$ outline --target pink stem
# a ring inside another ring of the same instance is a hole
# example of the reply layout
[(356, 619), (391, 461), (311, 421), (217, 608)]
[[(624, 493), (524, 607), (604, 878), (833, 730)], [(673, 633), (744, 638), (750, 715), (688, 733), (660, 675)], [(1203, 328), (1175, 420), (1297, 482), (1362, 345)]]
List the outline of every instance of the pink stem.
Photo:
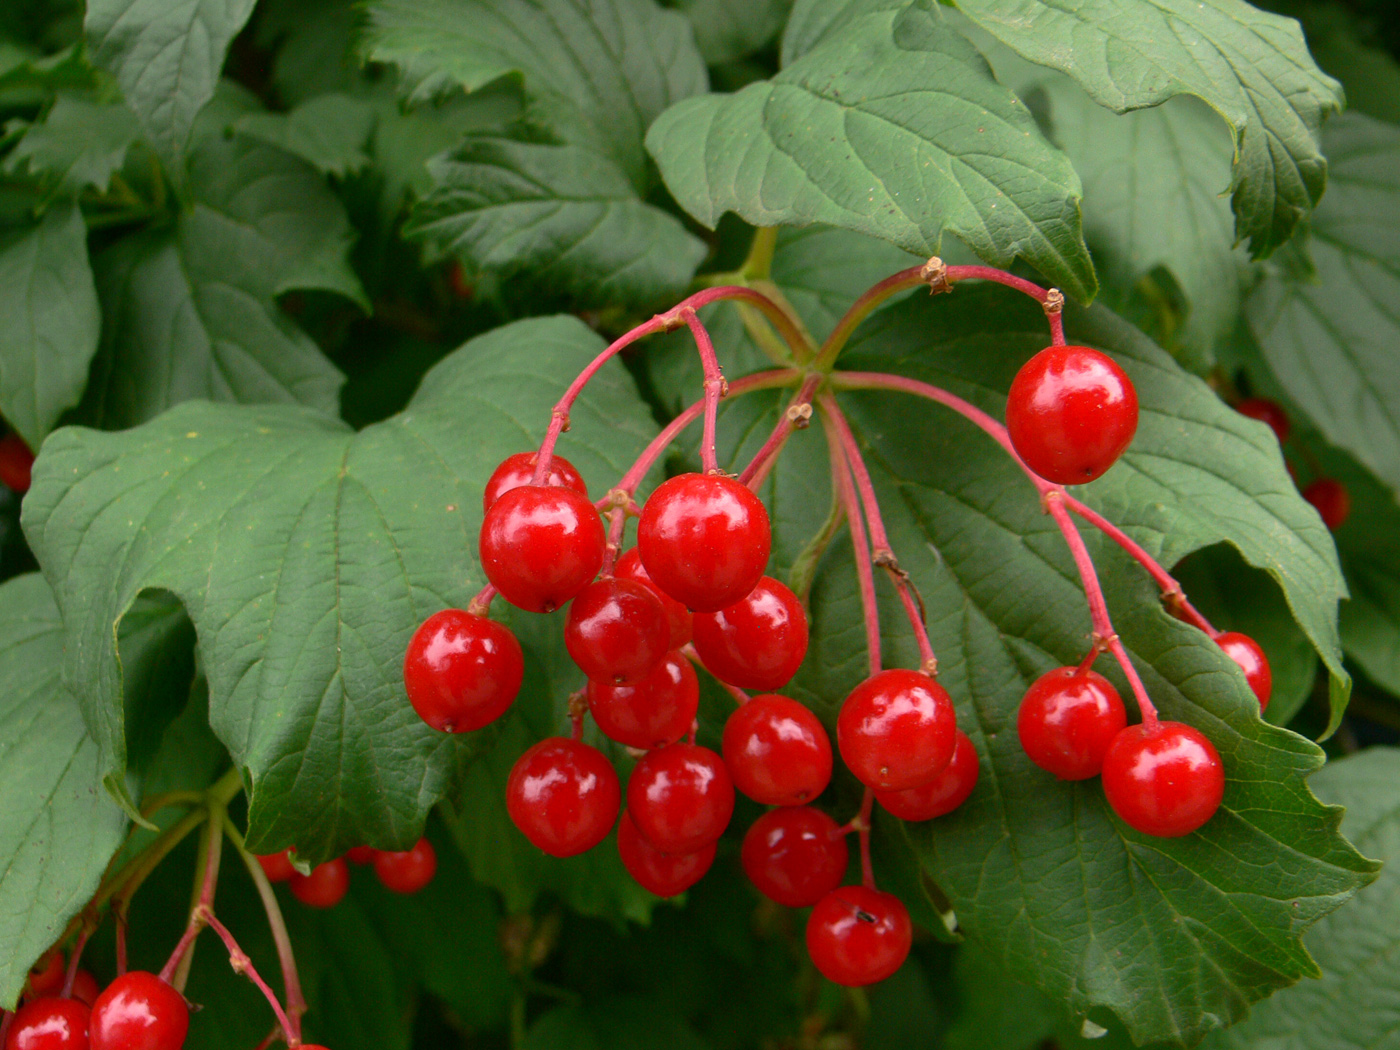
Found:
[(474, 615), (481, 616), (486, 616), (492, 601), (499, 592), (493, 584), (488, 583), (471, 599), (467, 611)]
[(718, 404), (720, 399), (726, 392), (726, 386), (710, 336), (693, 309), (686, 308), (681, 314), (695, 341), (704, 372), (704, 414), (703, 432), (700, 452), (702, 473), (714, 474), (719, 472), (716, 448), (716, 428)]
[(613, 573), (617, 557), (620, 552), (626, 521), (626, 511), (624, 507), (616, 506), (608, 513), (609, 527), (603, 562), (600, 571), (600, 576), (609, 578)]
[(81, 957), (91, 934), (91, 930), (85, 926), (80, 931), (77, 940), (70, 956), (61, 993), (62, 998), (71, 998), (73, 988)]
[(283, 979), (287, 1014), (292, 1027), (289, 1034), (299, 1039), (301, 1019), (308, 1009), (299, 980), (299, 974), (290, 937), (273, 888), (258, 860), (244, 848), (241, 834), (225, 817), (225, 831), (237, 847), (262, 902), (277, 952)]
[(823, 377), (819, 374), (812, 374), (806, 379), (775, 426), (771, 435), (740, 474), (737, 479), (755, 492), (760, 487), (777, 459), (788, 438), (800, 426), (805, 426), (810, 414), (812, 396)]
[(282, 1034), (280, 1026), (274, 1026), (273, 1030), (253, 1049), (255, 1050), (267, 1050)]
[(972, 279), (985, 280), (998, 283), (1021, 292), (1044, 304), (1049, 297), (1049, 292), (1037, 284), (996, 268), (978, 265), (947, 267), (947, 281), (951, 283)]
[(204, 867), (199, 895), (183, 935), (158, 976), (170, 984), (177, 969), (206, 923), (206, 918), (212, 915), (212, 907), (216, 889), (222, 849), (223, 832), (221, 820), (212, 817), (207, 821), (203, 849)]
[(201, 905), (205, 921), (223, 941), (230, 955), (230, 964), (234, 971), (248, 977), (267, 999), (289, 1044), (300, 1041), (298, 1036), (293, 1036), (294, 1028), (276, 995), (257, 971), (250, 958), (241, 948), (231, 933), (214, 915), (206, 906)]
[(864, 791), (859, 817), (859, 837), (863, 885), (868, 889), (876, 890), (870, 843), (872, 814), (874, 799), (874, 790), (867, 786)]
[[(739, 687), (734, 686), (715, 677), (715, 681), (741, 706), (751, 699), (748, 693)], [(694, 664), (697, 669), (706, 670), (693, 644), (688, 643), (679, 651)]]
[(863, 516), (851, 477), (850, 469), (834, 426), (828, 425), (823, 428), (828, 440), (833, 485), (843, 506), (850, 528), (866, 633), (870, 675), (878, 674), (882, 670), (881, 637), (875, 587)]

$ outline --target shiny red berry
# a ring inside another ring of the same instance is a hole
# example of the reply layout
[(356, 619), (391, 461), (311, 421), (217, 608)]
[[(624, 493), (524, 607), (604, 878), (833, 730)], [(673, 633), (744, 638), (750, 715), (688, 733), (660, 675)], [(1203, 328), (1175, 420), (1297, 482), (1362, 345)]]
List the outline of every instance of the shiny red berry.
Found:
[(1025, 695), (1018, 714), (1017, 727), (1023, 749), (1034, 764), (1064, 780), (1081, 780), (1098, 775), (1103, 765), (1104, 756), (1117, 735), (1127, 724), (1125, 708), (1118, 693), (1107, 679), (1091, 670), (1080, 673), (1073, 667), (1061, 667), (1048, 672), (1034, 682)]
[(507, 491), (487, 510), (480, 534), (479, 551), (485, 575), (507, 601), (530, 612), (552, 612), (577, 595), (597, 574), (603, 559), (606, 537), (601, 517), (586, 496), (563, 487), (524, 486)]
[(829, 979), (844, 986), (863, 986), (883, 980), (898, 970), (907, 957), (912, 943), (912, 925), (906, 908), (896, 896), (857, 885), (835, 889), (817, 903), (809, 918), (806, 930), (806, 942), (809, 954), (818, 970)]
[(1349, 516), (1352, 502), (1348, 490), (1342, 482), (1333, 478), (1321, 478), (1314, 481), (1304, 489), (1302, 495), (1317, 510), (1325, 525), (1331, 530), (1339, 529)]
[(1218, 809), (1223, 797), (1225, 778), (1222, 762), (1210, 741), (1195, 728), (1181, 723), (1162, 721), (1154, 726), (1134, 725), (1119, 732), (1105, 757), (1102, 779), (1106, 797), (1117, 815), (1135, 830), (1159, 837), (1175, 837), (1188, 834), (1205, 824)]
[(1291, 430), (1290, 420), (1285, 410), (1275, 401), (1265, 398), (1249, 398), (1237, 403), (1236, 410), (1241, 414), (1266, 424), (1273, 430), (1280, 444), (1285, 443)]
[[(538, 451), (517, 453), (506, 458), (491, 475), (486, 484), (483, 497), (483, 510), (489, 510), (501, 495), (513, 489), (531, 484), (538, 458)], [(566, 488), (587, 496), (586, 483), (573, 465), (565, 458), (556, 454), (551, 457), (549, 469), (540, 484), (544, 486)]]
[(20, 1008), (11, 1019), (3, 1050), (89, 1050), (89, 1006), (77, 999), (43, 996)]
[(777, 694), (767, 694), (754, 697), (733, 712), (725, 724), (722, 739), (722, 751), (725, 763), (737, 788), (747, 796), (763, 804), (785, 806), (801, 805), (814, 799), (825, 789), (831, 777), (833, 757), (829, 738), (820, 721), (811, 710), (795, 700)]
[(258, 856), (257, 858), (268, 880), (273, 883), (287, 882), (296, 873), (289, 856), (289, 851), (283, 851), (275, 854)]
[(479, 729), (500, 717), (511, 705), (519, 691), (524, 672), (523, 652), (513, 633), (501, 623), (458, 609), (445, 609), (429, 617), (416, 631), (405, 653), (404, 678), (406, 693), (417, 714), (431, 727), (442, 732), (464, 732)]
[(630, 686), (590, 680), (587, 689), (587, 700), (590, 711), (601, 732), (610, 739), (630, 747), (651, 750), (676, 742), (689, 731), (698, 711), (699, 686), (696, 674), (689, 660), (676, 651), (664, 656), (658, 667), (642, 681)]
[(666, 593), (652, 581), (641, 562), (639, 550), (633, 546), (617, 560), (613, 574), (621, 579), (629, 579), (644, 585), (656, 596), (666, 614), (670, 634), (668, 648), (672, 650), (680, 649), (691, 640), (693, 631), (692, 613), (680, 602)]
[(365, 845), (352, 848), (345, 855), (345, 859), (351, 863), (359, 865), (369, 865), (374, 863), (379, 851), (369, 846)]
[(580, 854), (598, 844), (615, 823), (621, 802), (621, 789), (615, 769), (599, 750), (581, 742), (557, 737), (540, 741), (525, 752), (513, 766), (506, 787), (506, 806), (513, 823), (536, 847), (558, 858)]
[(693, 853), (718, 840), (725, 830), (733, 811), (735, 799), (733, 784), (720, 756), (707, 748), (687, 743), (677, 743), (648, 753), (636, 764), (628, 784), (627, 795), (628, 810), (639, 831), (660, 851), (675, 854)]
[(808, 626), (805, 612), (795, 594), (782, 583), (765, 575), (752, 590), (737, 602), (713, 613), (697, 613), (694, 619), (694, 645), (705, 667), (720, 680), (743, 689), (770, 690), (781, 688), (792, 678), (804, 659), (808, 644)]
[(294, 897), (307, 906), (322, 909), (334, 907), (345, 897), (349, 887), (349, 869), (343, 858), (337, 858), (317, 866), (306, 877), (296, 872), (288, 880), (288, 886)]
[(605, 577), (586, 586), (570, 603), (564, 631), (566, 648), (577, 666), (591, 679), (625, 684), (639, 682), (655, 670), (667, 652), (670, 632), (664, 609), (649, 589), (636, 581)]
[(838, 746), (843, 760), (861, 782), (877, 790), (902, 790), (928, 783), (941, 773), (951, 760), (955, 744), (956, 718), (953, 705), (946, 691), (925, 673), (904, 669), (892, 669), (878, 673), (858, 685), (845, 700), (837, 720)]
[(761, 893), (778, 903), (791, 907), (811, 907), (841, 884), (848, 866), (848, 844), (836, 822), (824, 812), (808, 807), (785, 807), (768, 812), (756, 820), (745, 835), (741, 850), (741, 862), (748, 878)]
[(1138, 399), (1133, 384), (1119, 366), (1105, 354), (1087, 347), (1051, 346), (1034, 355), (1018, 372), (1009, 391), (1006, 417), (1010, 439), (1018, 455), (1037, 475), (1058, 484), (1076, 484), (1091, 481), (1109, 469), (1131, 442), (1138, 424)]
[(66, 974), (64, 953), (59, 948), (52, 948), (41, 957), (30, 970), (25, 986), (25, 994), (31, 998), (50, 997), (57, 995), (61, 990)]
[(181, 1050), (189, 1025), (189, 1009), (183, 997), (160, 977), (147, 972), (131, 971), (115, 979), (98, 997), (92, 1008), (89, 1030), (91, 1050)]
[(688, 889), (701, 879), (712, 866), (717, 850), (717, 842), (712, 842), (694, 853), (684, 854), (669, 854), (658, 849), (638, 831), (629, 813), (624, 810), (618, 828), (618, 849), (623, 865), (636, 882), (648, 891), (663, 898), (672, 897)]
[(1266, 709), (1272, 693), (1272, 675), (1270, 665), (1262, 649), (1254, 639), (1240, 632), (1225, 632), (1216, 637), (1215, 641), (1228, 657), (1241, 668), (1248, 684), (1259, 701), (1261, 712)]
[(0, 483), (21, 495), (27, 492), (31, 485), (31, 470), (35, 457), (32, 451), (18, 434), (10, 433), (0, 439)]
[(95, 1001), (100, 991), (97, 981), (87, 970), (79, 969), (75, 975), (72, 991), (72, 998), (76, 999), (90, 1007)]
[(653, 582), (669, 595), (696, 612), (713, 612), (733, 604), (749, 593), (762, 577), (771, 548), (771, 530), (766, 508), (754, 493), (734, 479), (716, 475), (685, 474), (667, 480), (654, 491), (644, 506), (639, 523), (637, 545), (642, 562)]
[(928, 784), (900, 791), (875, 791), (875, 798), (888, 813), (904, 821), (923, 821), (946, 815), (959, 807), (970, 795), (976, 784), (979, 771), (978, 754), (970, 738), (958, 729), (953, 757), (944, 771)]
[(399, 894), (414, 894), (428, 885), (434, 877), (437, 867), (437, 860), (434, 848), (426, 838), (422, 838), (408, 851), (380, 851), (373, 861), (375, 873), (379, 880), (387, 889)]

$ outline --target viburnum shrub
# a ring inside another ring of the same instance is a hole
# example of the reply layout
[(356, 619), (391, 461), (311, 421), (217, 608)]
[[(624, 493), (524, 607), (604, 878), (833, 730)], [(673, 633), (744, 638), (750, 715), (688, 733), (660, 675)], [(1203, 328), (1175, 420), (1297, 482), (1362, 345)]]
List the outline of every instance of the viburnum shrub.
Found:
[(628, 0), (22, 0), (0, 16), (0, 1050), (408, 1050), (675, 1047), (703, 1050), (1066, 1050), (1086, 1046), (1395, 1050), (1400, 838), (1400, 369), (1400, 34), (1372, 0), (1127, 0), (754, 0), (741, 4)]

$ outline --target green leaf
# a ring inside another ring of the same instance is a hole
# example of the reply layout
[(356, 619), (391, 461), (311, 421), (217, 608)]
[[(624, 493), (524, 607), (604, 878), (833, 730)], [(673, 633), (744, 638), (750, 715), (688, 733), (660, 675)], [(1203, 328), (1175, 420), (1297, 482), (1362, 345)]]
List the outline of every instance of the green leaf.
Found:
[(457, 85), (471, 92), (505, 75), (521, 75), (527, 93), (537, 102), (549, 126), (568, 141), (589, 146), (611, 158), (636, 186), (644, 185), (646, 158), (641, 139), (652, 120), (672, 103), (707, 89), (705, 69), (686, 18), (677, 12), (661, 10), (652, 0), (370, 0), (366, 48), (369, 58), (399, 65), (421, 99)]
[(53, 179), (60, 191), (74, 195), (90, 187), (101, 193), (107, 193), (112, 175), (121, 169), (129, 148), (141, 135), (135, 116), (124, 105), (93, 102), (71, 94), (60, 94), (42, 121), (29, 127), (6, 159), (4, 167), (8, 174), (27, 172)]
[(121, 240), (97, 258), (98, 285), (104, 312), (102, 348), (84, 407), (84, 418), (111, 427), (129, 426), (151, 418), (172, 405), (193, 398), (247, 402), (295, 402), (335, 414), (343, 375), (277, 305), (276, 296), (298, 288), (333, 291), (366, 306), (364, 292), (346, 258), (353, 234), (341, 204), (309, 165), (286, 153), (243, 138), (211, 137), (202, 143), (191, 160), (191, 188), (196, 200), (170, 230), (149, 230)]
[(1247, 302), (1249, 323), (1273, 372), (1292, 400), (1303, 408), (1330, 442), (1352, 453), (1395, 492), (1400, 494), (1400, 369), (1395, 368), (1395, 348), (1400, 342), (1400, 159), (1400, 128), (1352, 113), (1330, 122), (1325, 138), (1333, 172), (1330, 192), (1315, 216), (1308, 241), (1316, 276), (1313, 280), (1275, 271)]
[(297, 105), (322, 94), (349, 90), (362, 80), (359, 61), (352, 55), (352, 39), (357, 27), (357, 10), (348, 0), (263, 0), (255, 26), (259, 45), (269, 50), (276, 48), (271, 74), (280, 96), (286, 102)]
[(1236, 149), (1232, 194), (1238, 239), (1248, 239), (1254, 256), (1265, 256), (1286, 241), (1319, 200), (1326, 184), (1327, 164), (1315, 140), (1323, 118), (1343, 105), (1340, 85), (1315, 67), (1297, 23), (1236, 0), (958, 0), (957, 6), (977, 24), (1030, 61), (1068, 73), (1101, 105), (1120, 113), (1157, 105), (1181, 94), (1196, 95), (1218, 112), (1232, 129)]
[(459, 253), (474, 270), (498, 272), (505, 280), (519, 276), (593, 304), (646, 302), (683, 291), (708, 249), (673, 216), (641, 200), (625, 173), (605, 156), (582, 146), (538, 144), (482, 136), (469, 138), (458, 150), (428, 163), (436, 188), (417, 208), (409, 232), (438, 242), (447, 250)]
[(700, 51), (708, 65), (717, 65), (742, 59), (766, 47), (778, 37), (792, 7), (792, 0), (683, 0), (677, 5), (690, 19)]
[(302, 158), (323, 174), (343, 178), (364, 168), (371, 161), (365, 148), (374, 126), (374, 110), (368, 102), (343, 94), (325, 94), (316, 96), (286, 113), (251, 113), (235, 121), (233, 130)]
[(1377, 747), (1328, 764), (1311, 782), (1322, 799), (1348, 808), (1343, 826), (1360, 850), (1386, 863), (1376, 883), (1362, 890), (1351, 904), (1317, 923), (1306, 938), (1322, 972), (1321, 979), (1289, 988), (1256, 1007), (1248, 1020), (1208, 1041), (1209, 1050), (1269, 1047), (1273, 1050), (1390, 1050), (1400, 1046), (1393, 1006), (1400, 992), (1394, 958), (1400, 939), (1400, 789), (1396, 775), (1400, 749)]
[(522, 1045), (522, 1050), (647, 1050), (662, 1046), (676, 1050), (707, 1050), (708, 1045), (680, 1018), (661, 1008), (650, 998), (614, 995), (592, 1000), (584, 1007), (560, 1006), (548, 1012), (532, 1025)]
[(52, 206), (35, 225), (11, 233), (0, 240), (0, 316), (6, 321), (0, 329), (0, 413), (33, 449), (39, 447), (61, 414), (80, 400), (99, 338), (100, 320), (98, 301), (88, 257), (86, 227), (76, 202)]
[(115, 75), (127, 102), (140, 121), (147, 137), (178, 180), (183, 169), (183, 156), (197, 114), (212, 98), (229, 44), (247, 20), (257, 0), (192, 0), (174, 5), (166, 0), (88, 0), (85, 26), (93, 63)]
[(57, 939), (69, 919), (80, 911), (95, 890), (109, 859), (121, 843), (127, 820), (101, 787), (104, 765), (98, 745), (87, 735), (78, 703), (58, 680), (63, 654), (63, 626), (49, 587), (38, 574), (17, 577), (0, 586), (0, 777), (0, 856), (6, 859), (0, 871), (0, 962), (0, 1006), (13, 1009), (33, 961)]
[[(182, 600), (198, 632), (200, 660), (210, 685), (210, 720), (249, 784), (249, 847), (264, 853), (293, 843), (313, 863), (365, 842), (405, 847), (416, 837), (431, 806), (459, 782), (463, 769), (493, 734), (450, 738), (425, 727), (402, 694), (402, 654), (415, 627), (444, 605), (464, 605), (483, 582), (475, 555), (482, 485), (501, 458), (537, 442), (564, 385), (602, 347), (601, 339), (572, 317), (519, 322), (474, 340), (436, 366), (404, 413), (354, 434), (340, 422), (298, 407), (185, 403), (142, 427), (115, 434), (70, 427), (50, 437), (36, 466), (36, 481), (25, 501), (25, 531), (56, 586), (68, 633), (65, 673), (78, 689), (109, 774), (120, 776), (126, 764), (120, 669), (111, 642), (113, 630), (144, 590), (167, 590)], [(619, 476), (656, 428), (619, 365), (610, 367), (593, 382), (573, 413), (576, 432), (560, 448), (598, 487)]]
[(945, 229), (965, 241), (979, 256), (999, 266), (1023, 257), (1077, 298), (1091, 298), (1096, 282), (1080, 229), (1080, 182), (1067, 158), (1046, 141), (1023, 105), (993, 77), (983, 58), (935, 11), (917, 6), (856, 12), (770, 80), (753, 84), (730, 96), (709, 95), (681, 102), (659, 117), (646, 140), (675, 199), (700, 222), (712, 228), (728, 210), (757, 226), (825, 223), (878, 237), (924, 257), (937, 253)]

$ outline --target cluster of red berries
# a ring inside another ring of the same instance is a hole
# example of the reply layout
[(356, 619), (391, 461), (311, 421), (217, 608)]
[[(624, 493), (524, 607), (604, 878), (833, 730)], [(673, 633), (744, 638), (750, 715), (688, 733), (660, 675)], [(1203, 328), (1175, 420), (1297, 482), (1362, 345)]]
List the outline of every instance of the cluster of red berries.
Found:
[[(1326, 476), (1318, 476), (1302, 489), (1302, 496), (1317, 510), (1325, 525), (1334, 532), (1348, 519), (1351, 508), (1350, 492), (1340, 480)], [(1292, 430), (1291, 422), (1284, 408), (1272, 399), (1252, 397), (1241, 401), (1234, 407), (1243, 415), (1267, 424), (1274, 432), (1281, 446), (1285, 446)], [(1292, 462), (1287, 464), (1290, 474), (1296, 476)]]
[(360, 865), (371, 865), (380, 883), (393, 892), (406, 895), (417, 893), (431, 882), (438, 868), (435, 850), (426, 838), (422, 838), (408, 851), (381, 851), (368, 846), (354, 847), (343, 857), (320, 864), (304, 876), (293, 867), (289, 851), (257, 857), (270, 883), (286, 883), (290, 891), (302, 904), (319, 909), (331, 908), (338, 904), (348, 892), (350, 876), (347, 861)]
[(31, 449), (17, 433), (10, 432), (0, 438), (0, 483), (20, 495), (26, 494), (31, 484), (31, 470), (35, 457)]

